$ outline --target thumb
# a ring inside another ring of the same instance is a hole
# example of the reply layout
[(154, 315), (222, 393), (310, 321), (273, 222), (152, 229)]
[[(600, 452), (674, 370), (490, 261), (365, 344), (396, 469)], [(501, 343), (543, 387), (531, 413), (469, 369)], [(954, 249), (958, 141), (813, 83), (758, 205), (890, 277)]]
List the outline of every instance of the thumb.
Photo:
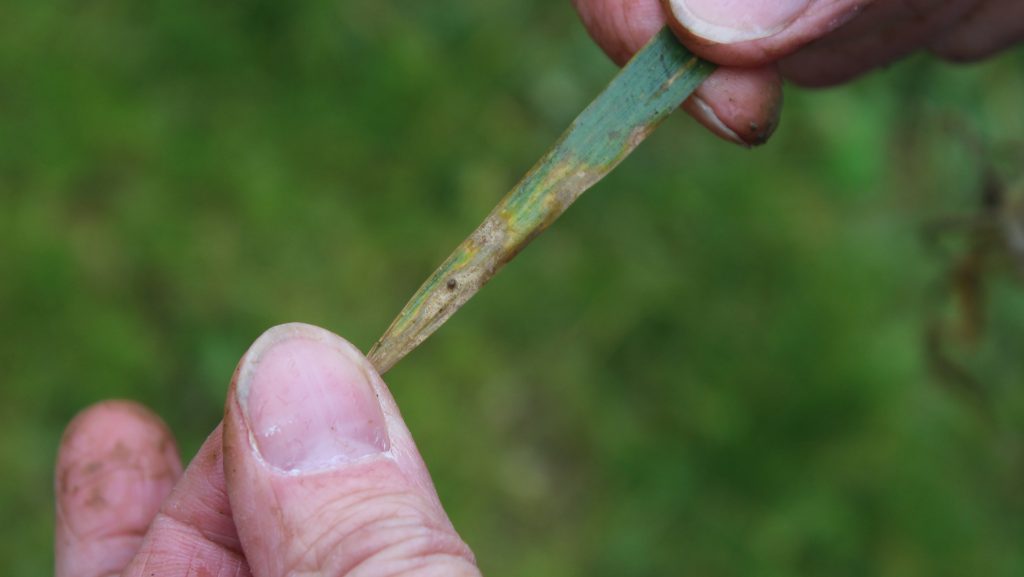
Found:
[(275, 327), (259, 337), (241, 361), (228, 396), (224, 425), (225, 470), (229, 500), (243, 549), (254, 577), (283, 577), (287, 575), (438, 575), (479, 576), (472, 554), (456, 533), (440, 504), (425, 466), (386, 386), (363, 355), (343, 339), (325, 330), (308, 325), (292, 324)]
[(719, 43), (734, 43), (762, 38), (776, 34), (798, 18), (808, 7), (812, 0), (726, 0), (668, 0), (667, 3), (674, 17), (694, 35)]
[[(874, 0), (662, 0), (670, 24), (679, 37), (693, 50), (703, 57), (722, 65), (742, 67), (755, 67), (770, 64), (838, 28), (866, 10)], [(934, 4), (939, 0), (926, 0)]]

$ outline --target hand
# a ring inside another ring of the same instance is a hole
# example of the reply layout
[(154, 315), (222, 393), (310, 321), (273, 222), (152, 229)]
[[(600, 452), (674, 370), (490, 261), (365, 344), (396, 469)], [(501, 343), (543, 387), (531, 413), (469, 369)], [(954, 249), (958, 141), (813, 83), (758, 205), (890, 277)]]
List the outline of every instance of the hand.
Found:
[(276, 327), (259, 338), (241, 360), (227, 397), (225, 416), (182, 475), (172, 434), (155, 414), (131, 402), (105, 402), (84, 411), (69, 424), (61, 445), (57, 465), (56, 576), (61, 577), (219, 575), (277, 577), (288, 575), (479, 575), (471, 553), (450, 524), (413, 441), (386, 386), (360, 352), (339, 337), (313, 326), (295, 324)]
[(621, 65), (667, 22), (691, 51), (721, 66), (683, 107), (712, 132), (728, 140), (747, 146), (766, 142), (778, 123), (782, 102), (782, 77), (807, 87), (839, 84), (923, 48), (954, 62), (976, 60), (1004, 49), (1024, 38), (1024, 1), (1012, 0), (572, 0), (591, 35), (612, 59)]

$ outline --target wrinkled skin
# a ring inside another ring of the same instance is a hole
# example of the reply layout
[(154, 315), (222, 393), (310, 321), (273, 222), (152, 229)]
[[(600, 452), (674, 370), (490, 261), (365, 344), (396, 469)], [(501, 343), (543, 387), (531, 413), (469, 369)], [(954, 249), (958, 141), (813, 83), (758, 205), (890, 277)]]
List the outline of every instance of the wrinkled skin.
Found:
[[(56, 470), (56, 577), (151, 576), (230, 576), (283, 577), (287, 575), (412, 575), (479, 576), (472, 554), (451, 525), (437, 497), (428, 472), (388, 390), (363, 355), (339, 337), (313, 326), (293, 324), (270, 329), (244, 356), (228, 391), (225, 415), (183, 473), (171, 430), (150, 410), (126, 401), (107, 401), (86, 409), (70, 423), (62, 440)], [(267, 430), (253, 424), (269, 419), (275, 424)]]

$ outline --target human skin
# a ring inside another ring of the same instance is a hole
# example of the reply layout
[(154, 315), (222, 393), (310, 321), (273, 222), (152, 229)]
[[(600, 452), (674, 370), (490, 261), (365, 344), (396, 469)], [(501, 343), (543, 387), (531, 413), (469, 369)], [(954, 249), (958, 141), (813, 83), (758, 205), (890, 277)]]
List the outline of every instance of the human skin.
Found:
[(86, 409), (69, 424), (59, 450), (55, 483), (57, 511), (55, 550), (57, 577), (180, 575), (283, 577), (287, 575), (341, 575), (479, 576), (473, 555), (455, 531), (439, 501), (428, 472), (386, 386), (360, 351), (336, 335), (309, 325), (293, 324), (273, 328), (257, 340), (240, 362), (228, 392), (224, 417), (183, 473), (172, 434), (159, 417), (144, 407), (125, 401), (108, 401)]
[(684, 105), (685, 110), (718, 136), (746, 147), (766, 142), (780, 122), (783, 80), (810, 87), (824, 87), (843, 83), (918, 51), (928, 51), (950, 61), (967, 62), (985, 58), (1016, 44), (1024, 37), (1024, 1), (1010, 0), (572, 0), (591, 36), (616, 63), (623, 64), (660, 29), (668, 24), (687, 47), (700, 56), (721, 66)]

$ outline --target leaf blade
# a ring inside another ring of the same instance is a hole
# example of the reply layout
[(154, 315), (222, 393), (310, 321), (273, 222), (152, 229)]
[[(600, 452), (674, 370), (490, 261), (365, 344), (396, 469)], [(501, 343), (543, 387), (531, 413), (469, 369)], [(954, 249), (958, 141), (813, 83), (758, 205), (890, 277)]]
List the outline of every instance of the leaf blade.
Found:
[(382, 375), (437, 330), (505, 265), (557, 219), (584, 192), (607, 175), (626, 157), (709, 76), (715, 66), (689, 53), (667, 28), (659, 32), (619, 73), (604, 90), (572, 123), (551, 148), (499, 203), (476, 230), (442, 263), (417, 291), (368, 354), (371, 362)]

